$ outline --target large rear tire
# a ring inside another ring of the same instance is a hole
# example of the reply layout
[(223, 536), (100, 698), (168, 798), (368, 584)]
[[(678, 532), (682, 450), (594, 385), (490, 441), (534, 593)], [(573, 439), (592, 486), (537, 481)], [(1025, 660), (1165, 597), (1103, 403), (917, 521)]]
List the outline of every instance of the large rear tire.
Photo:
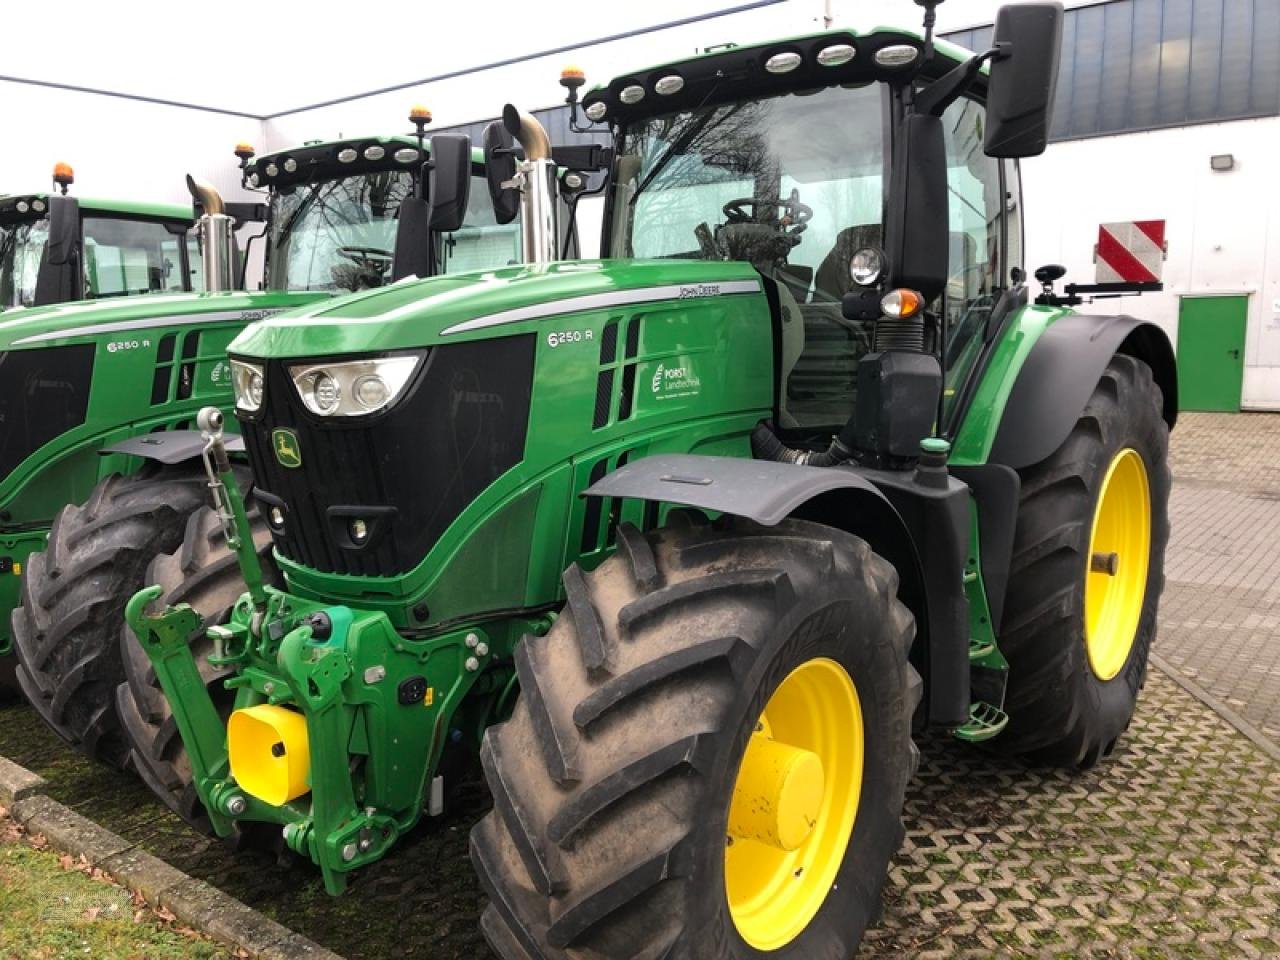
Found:
[[(165, 804), (195, 828), (207, 833), (212, 829), (193, 785), (191, 766), (169, 705), (149, 660), (129, 626), (123, 623), (117, 635), (125, 678), (115, 691), (118, 712), (130, 747), (129, 764)], [(206, 634), (207, 627), (227, 622), (236, 602), (246, 589), (235, 554), (228, 548), (220, 520), (213, 509), (206, 507), (190, 517), (181, 546), (174, 552), (154, 558), (144, 583), (164, 588), (156, 608), (185, 602), (204, 618), (205, 627), (189, 640), (201, 675), (225, 722), (235, 698), (221, 683), (230, 671), (212, 667), (207, 659), (213, 644)], [(247, 510), (257, 551), (267, 583), (278, 586), (282, 579), (271, 555), (271, 532), (254, 503), (248, 503)]]
[(1168, 510), (1171, 476), (1168, 461), (1168, 428), (1162, 416), (1162, 395), (1147, 364), (1132, 357), (1118, 354), (1111, 360), (1068, 439), (1049, 458), (1023, 471), (1012, 566), (1000, 641), (1010, 665), (1006, 707), (1011, 722), (995, 745), (1036, 762), (1088, 768), (1110, 753), (1131, 720), (1146, 675), (1149, 651), (1154, 638), (1169, 528)]
[(522, 692), (511, 721), (489, 729), (480, 754), (495, 806), (471, 833), (472, 858), (490, 900), (481, 927), (492, 948), (508, 960), (563, 960), (570, 957), (688, 958), (851, 957), (878, 910), (888, 862), (902, 840), (902, 800), (917, 757), (909, 729), (922, 684), (907, 659), (915, 628), (910, 614), (896, 599), (897, 573), (856, 537), (816, 524), (788, 520), (773, 529), (726, 518), (713, 525), (685, 524), (646, 534), (620, 527), (618, 555), (588, 574), (573, 566), (563, 575), (568, 606), (545, 637), (525, 637), (515, 655)]
[(203, 472), (197, 467), (185, 465), (177, 467), (150, 467), (132, 476), (111, 475), (99, 483), (83, 506), (66, 506), (54, 518), (46, 551), (30, 555), (23, 577), (21, 602), (12, 619), (18, 682), (28, 700), (50, 727), (85, 756), (119, 767), (128, 753), (115, 708), (115, 688), (123, 678), (118, 639), (125, 603), (142, 586), (147, 566), (156, 553), (174, 550), (181, 541), (188, 517), (207, 502), (208, 493)]

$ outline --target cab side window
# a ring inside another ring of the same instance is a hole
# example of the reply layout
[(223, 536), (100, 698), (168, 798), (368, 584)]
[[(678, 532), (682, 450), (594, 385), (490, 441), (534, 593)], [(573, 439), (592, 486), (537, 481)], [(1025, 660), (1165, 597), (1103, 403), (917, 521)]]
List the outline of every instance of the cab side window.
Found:
[(87, 299), (184, 289), (185, 282), (178, 244), (182, 236), (173, 234), (163, 223), (108, 217), (86, 216), (83, 221), (85, 286)]
[(986, 324), (1001, 290), (1008, 285), (1005, 263), (1007, 258), (1004, 230), (1006, 201), (1001, 161), (986, 156), (983, 150), (985, 131), (985, 111), (981, 104), (962, 98), (951, 105), (943, 115), (948, 167), (949, 227), (948, 280), (939, 306), (945, 320), (944, 355), (945, 378), (944, 411), (951, 410), (980, 354)]

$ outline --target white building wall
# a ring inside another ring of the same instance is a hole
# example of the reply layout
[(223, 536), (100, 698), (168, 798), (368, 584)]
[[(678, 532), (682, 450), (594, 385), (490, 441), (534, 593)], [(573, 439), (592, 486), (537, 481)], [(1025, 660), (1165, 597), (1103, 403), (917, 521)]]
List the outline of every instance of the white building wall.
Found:
[(51, 172), (55, 162), (65, 161), (74, 167), (76, 178), (71, 194), (112, 199), (190, 204), (184, 178), (188, 172), (211, 181), (227, 199), (249, 199), (253, 196), (241, 190), (233, 149), (239, 140), (261, 143), (264, 126), (256, 119), (21, 83), (0, 81), (0, 103), (3, 107), (5, 149), (0, 150), (0, 192), (21, 193), (52, 189)]
[[(267, 149), (284, 149), (309, 139), (368, 135), (409, 129), (406, 119), (410, 106), (419, 102), (432, 110), (436, 126), (452, 126), (499, 115), (508, 101), (530, 111), (563, 103), (565, 91), (557, 83), (562, 67), (571, 63), (585, 70), (588, 89), (632, 69), (639, 69), (692, 55), (709, 46), (731, 42), (742, 44), (821, 31), (827, 6), (822, 0), (792, 0), (782, 3), (534, 59), (329, 106), (271, 117), (267, 122)], [(884, 14), (852, 0), (840, 0), (830, 6), (836, 25), (875, 25)], [(914, 26), (920, 23), (919, 8), (909, 5), (893, 13), (904, 24)], [(470, 61), (477, 65), (497, 59), (478, 41)], [(530, 52), (550, 47), (543, 32), (529, 38)], [(602, 35), (610, 31), (607, 5), (595, 20)], [(995, 0), (966, 0), (982, 9)], [(431, 60), (424, 56), (422, 74), (431, 74)], [(477, 41), (484, 36), (483, 28), (477, 28)], [(520, 29), (517, 23), (501, 26)]]
[[(1055, 143), (1042, 157), (1023, 161), (1028, 269), (1056, 261), (1069, 268), (1065, 281), (1094, 282), (1093, 250), (1100, 222), (1166, 219), (1168, 258), (1164, 266), (1164, 293), (1102, 301), (1081, 309), (1099, 313), (1125, 312), (1160, 324), (1176, 345), (1180, 297), (1195, 294), (1248, 294), (1249, 303), (1242, 403), (1247, 409), (1280, 409), (1280, 179), (1275, 174), (1276, 152), (1280, 145), (1280, 118), (1267, 118)], [(1233, 154), (1235, 169), (1217, 173), (1210, 168), (1211, 155)]]

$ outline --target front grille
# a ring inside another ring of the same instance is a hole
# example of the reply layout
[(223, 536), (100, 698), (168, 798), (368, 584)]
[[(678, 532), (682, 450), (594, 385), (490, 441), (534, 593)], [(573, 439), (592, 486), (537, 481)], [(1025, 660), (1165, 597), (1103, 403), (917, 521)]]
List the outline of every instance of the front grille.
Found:
[[(458, 514), (487, 486), (522, 459), (527, 431), (535, 339), (531, 335), (433, 347), (408, 390), (388, 412), (361, 419), (323, 419), (305, 410), (282, 360), (268, 364), (265, 407), (260, 415), (241, 423), (257, 486), (257, 496), (266, 504), (284, 504), (285, 531), (275, 534), (276, 546), (285, 557), (321, 572), (390, 577), (417, 566)], [(275, 457), (271, 431), (285, 427), (296, 433), (300, 467), (286, 468)], [(355, 547), (345, 532), (351, 516), (363, 516), (374, 530), (365, 546)]]
[(81, 345), (14, 351), (0, 354), (0, 479), (4, 478), (31, 454), (60, 435), (83, 424), (86, 416), (94, 362), (94, 345)]

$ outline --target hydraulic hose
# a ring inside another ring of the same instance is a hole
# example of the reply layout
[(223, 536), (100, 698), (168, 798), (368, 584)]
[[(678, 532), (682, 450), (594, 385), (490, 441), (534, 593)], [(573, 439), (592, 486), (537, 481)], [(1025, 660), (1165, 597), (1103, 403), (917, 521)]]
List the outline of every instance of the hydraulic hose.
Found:
[(844, 462), (852, 458), (852, 450), (843, 443), (840, 436), (833, 437), (831, 444), (827, 450), (818, 452), (800, 450), (786, 446), (779, 439), (768, 421), (761, 421), (751, 433), (751, 447), (755, 459), (819, 467), (830, 467)]

